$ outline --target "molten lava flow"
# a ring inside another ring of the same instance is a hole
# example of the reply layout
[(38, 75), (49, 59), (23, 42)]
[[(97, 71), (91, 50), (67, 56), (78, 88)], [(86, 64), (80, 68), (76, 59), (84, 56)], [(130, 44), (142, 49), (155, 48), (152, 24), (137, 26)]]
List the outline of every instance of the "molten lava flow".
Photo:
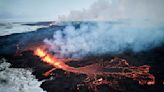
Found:
[(42, 60), (43, 61), (49, 64), (55, 66), (53, 67), (59, 68), (65, 70), (65, 69), (67, 65), (66, 65), (61, 61), (53, 56), (47, 53), (42, 49), (41, 48), (37, 48), (34, 53), (35, 55), (39, 56)]
[[(140, 85), (145, 85), (143, 84), (151, 85), (155, 84), (155, 77), (151, 74), (149, 72), (150, 66), (146, 65), (140, 66), (138, 67), (129, 65), (127, 61), (123, 59), (117, 58), (115, 58), (109, 61), (96, 63), (82, 67), (75, 68), (67, 65), (67, 64), (63, 63), (65, 62), (61, 60), (54, 57), (53, 55), (49, 54), (42, 49), (41, 48), (37, 48), (34, 52), (34, 54), (40, 57), (42, 61), (47, 63), (55, 67), (42, 75), (46, 76), (50, 76), (48, 75), (53, 71), (58, 68), (69, 72), (77, 73), (81, 74), (85, 74), (89, 76), (94, 76), (92, 75), (100, 76), (104, 78), (104, 80), (102, 79), (97, 81), (95, 80), (94, 82), (92, 81), (85, 83), (89, 85), (91, 84), (94, 85), (103, 84), (107, 83), (108, 84), (113, 84), (105, 77), (113, 77), (114, 79), (117, 78), (125, 77), (130, 78), (139, 82)], [(92, 78), (91, 80), (93, 80)], [(94, 83), (96, 84), (93, 84)]]
[(56, 68), (53, 68), (42, 75), (46, 76), (44, 77), (48, 77), (52, 71), (56, 70)]

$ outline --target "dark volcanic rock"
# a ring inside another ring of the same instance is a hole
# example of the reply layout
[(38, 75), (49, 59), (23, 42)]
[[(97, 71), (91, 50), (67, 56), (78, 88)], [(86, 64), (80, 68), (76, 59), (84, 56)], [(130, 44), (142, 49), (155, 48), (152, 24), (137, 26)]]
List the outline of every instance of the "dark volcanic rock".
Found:
[[(20, 49), (23, 49), (30, 46), (42, 43), (42, 41), (46, 38), (52, 38), (54, 31), (59, 30), (63, 30), (64, 26), (52, 26), (45, 28), (41, 28), (36, 31), (32, 32), (18, 34), (14, 34), (1, 37), (0, 38), (0, 57), (4, 57), (11, 63), (11, 67), (16, 68), (32, 68), (33, 70), (33, 75), (35, 75), (37, 79), (41, 80), (45, 80), (41, 86), (43, 89), (49, 92), (93, 92), (93, 90), (91, 90), (85, 85), (78, 88), (77, 85), (80, 84), (84, 84), (83, 80), (87, 78), (87, 76), (82, 74), (69, 73), (59, 69), (53, 71), (51, 75), (47, 77), (43, 76), (43, 72), (44, 73), (50, 69), (54, 68), (53, 67), (47, 64), (42, 62), (37, 56), (34, 56), (32, 51), (23, 51), (20, 56), (15, 56), (15, 54), (17, 50), (17, 45), (19, 45)], [(150, 73), (154, 75), (156, 79), (156, 81), (155, 85), (147, 86), (146, 85), (142, 86), (138, 85), (139, 84), (135, 81), (131, 81), (133, 80), (126, 78), (119, 81), (119, 87), (115, 86), (114, 84), (111, 88), (107, 85), (101, 85), (97, 86), (97, 91), (95, 92), (163, 92), (164, 84), (163, 86), (164, 78), (164, 50), (164, 46), (160, 46), (162, 47), (155, 48), (151, 50), (138, 53), (127, 52), (117, 55), (110, 55), (94, 56), (86, 57), (82, 60), (80, 61), (74, 61), (67, 63), (69, 65), (75, 67), (80, 67), (92, 64), (99, 62), (103, 62), (107, 61), (111, 59), (111, 57), (115, 57), (115, 56), (126, 59), (130, 65), (133, 65), (138, 66), (146, 64), (151, 66)], [(109, 78), (110, 81), (113, 78)], [(77, 25), (78, 29), (79, 25)]]
[[(42, 80), (46, 80), (42, 83), (41, 87), (45, 90), (49, 92), (91, 92), (95, 92), (95, 91), (89, 89), (87, 85), (81, 86), (78, 89), (77, 85), (79, 84), (83, 84), (85, 79), (87, 78), (87, 76), (82, 74), (79, 74), (71, 73), (58, 69), (52, 72), (50, 76), (47, 77), (43, 76), (43, 72), (44, 73), (50, 69), (54, 68), (53, 67), (47, 64), (42, 62), (37, 56), (34, 56), (32, 51), (24, 51), (21, 56), (13, 56), (9, 58), (8, 57), (8, 62), (10, 62), (12, 66), (10, 67), (21, 68), (31, 68), (33, 69), (33, 73), (36, 77), (38, 79), (41, 81)], [(138, 82), (126, 78), (119, 81), (119, 86), (113, 84), (113, 86), (104, 85), (100, 85), (96, 87), (96, 92), (108, 92), (108, 91), (113, 92), (145, 92), (149, 91), (150, 92), (154, 92), (154, 89), (156, 92), (160, 92), (164, 91), (162, 89), (163, 85), (161, 83), (163, 80), (163, 76), (162, 74), (164, 73), (162, 65), (163, 64), (159, 65), (155, 64), (158, 62), (153, 62), (150, 57), (149, 58), (150, 53), (155, 54), (154, 51), (152, 51), (148, 53), (148, 56), (145, 54), (146, 59), (141, 57), (140, 58), (136, 57), (138, 58), (135, 57), (141, 54), (132, 54), (131, 52), (130, 56), (126, 55), (127, 54), (119, 55), (119, 57), (124, 57), (130, 61), (132, 59), (136, 60), (142, 59), (142, 61), (146, 61), (144, 63), (145, 65), (147, 60), (148, 61), (151, 61), (152, 65), (151, 72), (151, 73), (155, 75), (156, 79), (156, 84), (151, 86), (142, 86), (138, 84)], [(79, 66), (76, 66), (76, 64), (70, 62), (69, 65), (72, 65), (77, 67), (93, 64), (96, 62), (100, 62), (110, 60), (108, 59), (103, 59), (97, 58), (93, 57), (95, 58), (90, 58), (88, 59), (90, 63), (81, 63), (83, 62), (87, 62), (87, 59), (80, 61), (76, 61), (78, 65), (78, 62), (81, 62)], [(112, 80), (111, 76), (108, 80)], [(140, 65), (140, 62), (138, 62), (139, 64), (137, 65)], [(157, 71), (157, 66), (159, 70)], [(132, 61), (135, 62), (137, 63), (137, 61)], [(148, 62), (149, 65), (150, 62)], [(159, 57), (161, 56), (156, 56)]]

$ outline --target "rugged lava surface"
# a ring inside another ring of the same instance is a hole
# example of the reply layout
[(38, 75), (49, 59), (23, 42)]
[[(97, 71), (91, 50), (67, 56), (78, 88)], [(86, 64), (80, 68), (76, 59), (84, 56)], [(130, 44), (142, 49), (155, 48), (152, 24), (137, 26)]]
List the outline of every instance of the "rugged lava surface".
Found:
[[(163, 86), (164, 78), (164, 56), (163, 58), (164, 52), (164, 45), (161, 46), (148, 51), (145, 51), (137, 53), (133, 53), (129, 51), (123, 53), (118, 55), (112, 55), (90, 56), (86, 57), (80, 60), (68, 60), (65, 64), (74, 68), (78, 70), (75, 71), (86, 71), (84, 72), (78, 72), (68, 71), (61, 69), (54, 69), (55, 67), (45, 62), (38, 56), (34, 55), (33, 51), (28, 50), (24, 51), (17, 51), (17, 49), (21, 50), (30, 47), (40, 46), (45, 38), (53, 38), (53, 33), (57, 30), (63, 30), (64, 26), (60, 26), (54, 25), (56, 26), (51, 26), (47, 28), (41, 28), (34, 32), (23, 33), (19, 34), (18, 33), (6, 36), (0, 37), (0, 58), (6, 58), (7, 62), (11, 63), (11, 68), (22, 68), (26, 69), (29, 68), (33, 70), (33, 73), (39, 81), (44, 81), (41, 86), (45, 91), (52, 92), (109, 92), (163, 92), (164, 84)], [(43, 75), (53, 68), (53, 71), (50, 71), (48, 76)], [(155, 85), (147, 85), (149, 84), (153, 84), (154, 78), (155, 76)], [(16, 52), (18, 56), (15, 55)]]
[[(137, 66), (129, 65), (127, 61), (125, 59), (116, 57), (102, 57), (104, 58), (89, 57), (84, 59), (78, 60), (69, 60), (64, 64), (66, 64), (71, 67), (75, 68), (76, 72), (64, 70), (59, 68), (54, 70), (50, 72), (48, 76), (43, 75), (48, 71), (54, 68), (54, 66), (42, 61), (42, 59), (37, 56), (34, 55), (33, 51), (25, 51), (19, 56), (10, 57), (8, 60), (12, 65), (11, 67), (20, 68), (24, 67), (25, 68), (31, 68), (33, 69), (33, 73), (36, 77), (36, 78), (40, 80), (44, 80), (44, 81), (41, 86), (43, 89), (49, 92), (66, 92), (64, 91), (71, 92), (104, 92), (108, 91), (113, 92), (132, 92), (146, 91), (144, 90), (151, 91), (152, 89), (156, 89), (156, 85), (153, 85), (155, 81), (154, 76), (150, 73), (149, 72), (150, 66), (146, 65)], [(159, 91), (160, 92), (160, 88)]]

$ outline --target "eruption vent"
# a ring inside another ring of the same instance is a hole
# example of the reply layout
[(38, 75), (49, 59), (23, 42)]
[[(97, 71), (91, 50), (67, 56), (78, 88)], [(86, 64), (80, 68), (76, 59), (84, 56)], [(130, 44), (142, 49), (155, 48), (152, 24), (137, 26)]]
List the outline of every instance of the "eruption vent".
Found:
[(57, 68), (65, 69), (67, 67), (63, 62), (56, 58), (52, 56), (46, 52), (42, 49), (41, 48), (37, 48), (34, 53), (35, 55), (39, 56), (42, 60), (43, 61)]

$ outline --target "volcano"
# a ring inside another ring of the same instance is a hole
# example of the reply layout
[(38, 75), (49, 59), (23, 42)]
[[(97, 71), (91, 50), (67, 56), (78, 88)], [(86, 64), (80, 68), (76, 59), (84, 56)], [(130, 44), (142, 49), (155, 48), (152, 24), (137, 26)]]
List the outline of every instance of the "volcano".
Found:
[[(63, 30), (67, 27), (67, 23), (58, 25), (51, 25), (50, 26), (51, 22), (46, 22), (42, 24), (46, 24), (47, 27), (40, 28), (35, 31), (23, 33), (17, 33), (0, 37), (0, 57), (6, 60), (6, 61), (12, 65), (8, 68), (20, 69), (18, 68), (28, 69), (32, 69), (32, 75), (34, 75), (38, 81), (42, 81), (42, 84), (40, 86), (44, 91), (51, 92), (148, 92), (146, 91), (152, 92), (156, 91), (157, 92), (163, 92), (164, 72), (164, 64), (163, 60), (164, 50), (164, 45), (159, 46), (148, 50), (135, 53), (129, 50), (125, 51), (121, 53), (113, 54), (96, 54), (98, 55), (92, 54), (76, 58), (71, 57), (59, 58), (57, 54), (48, 49), (51, 48), (46, 44), (42, 41), (46, 38), (53, 38), (53, 33), (59, 30)], [(76, 29), (80, 28), (81, 22), (73, 22), (73, 27), (74, 25)], [(83, 24), (87, 24), (93, 25), (93, 22), (87, 22)], [(25, 25), (32, 26), (35, 24), (22, 24)], [(35, 26), (38, 24), (36, 22)], [(4, 70), (0, 71), (1, 72)]]

